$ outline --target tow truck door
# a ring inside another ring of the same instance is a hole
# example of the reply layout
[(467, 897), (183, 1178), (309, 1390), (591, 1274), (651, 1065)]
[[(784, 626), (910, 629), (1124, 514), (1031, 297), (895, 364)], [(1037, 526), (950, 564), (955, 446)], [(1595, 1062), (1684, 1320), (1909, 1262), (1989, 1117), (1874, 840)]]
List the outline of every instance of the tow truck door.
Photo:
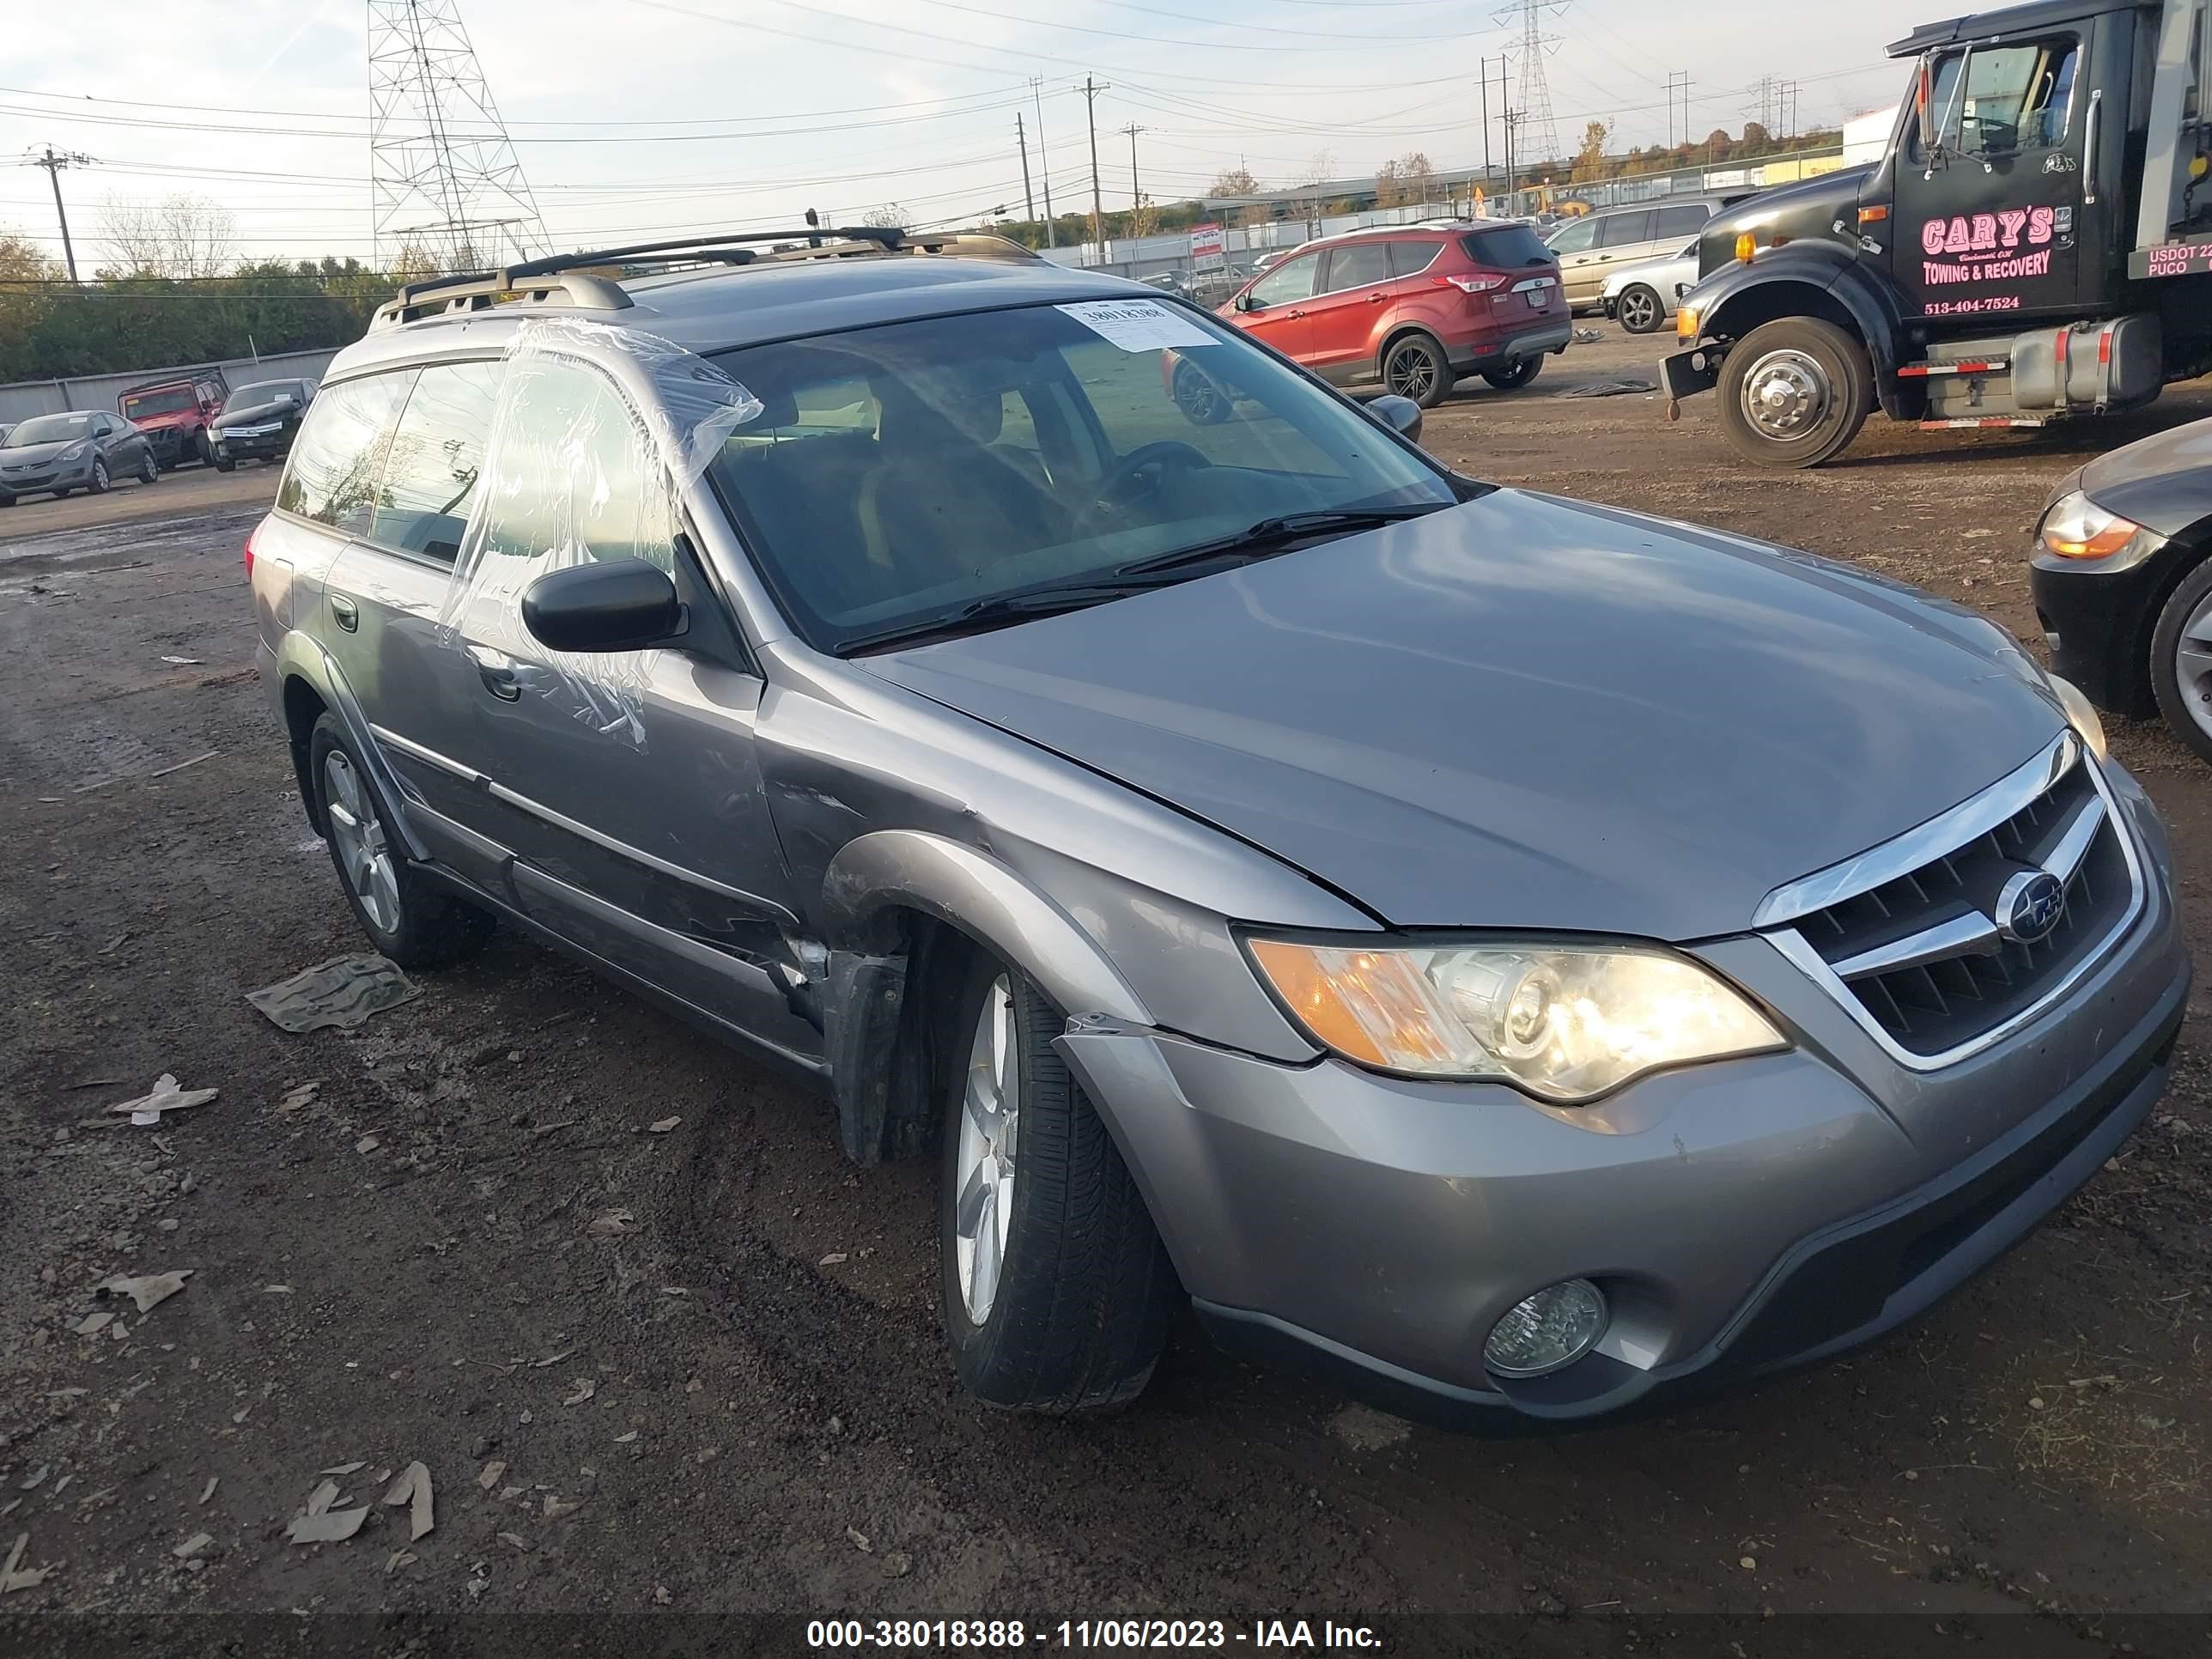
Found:
[(1930, 52), (1915, 84), (1925, 119), (1907, 110), (1899, 145), (1892, 250), (1894, 273), (1908, 315), (1991, 319), (2072, 314), (2101, 302), (2113, 204), (2085, 185), (2087, 166), (2110, 174), (2113, 131), (2124, 131), (2125, 96), (2105, 97), (2097, 90), (2093, 17), (1975, 41)]

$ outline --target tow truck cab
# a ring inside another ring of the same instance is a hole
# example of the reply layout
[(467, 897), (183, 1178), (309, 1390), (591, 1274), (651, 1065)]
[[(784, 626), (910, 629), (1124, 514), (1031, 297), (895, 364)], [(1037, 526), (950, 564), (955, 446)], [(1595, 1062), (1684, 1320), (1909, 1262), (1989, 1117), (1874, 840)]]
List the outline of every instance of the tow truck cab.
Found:
[(1819, 465), (1846, 447), (1872, 409), (1928, 427), (2028, 427), (2150, 402), (2165, 385), (2212, 368), (2212, 191), (2204, 184), (2209, 129), (2197, 88), (2206, 50), (2208, 0), (2036, 0), (2032, 3), (1927, 25), (1887, 49), (1913, 64), (1890, 144), (1881, 160), (1759, 195), (1713, 218), (1700, 241), (1699, 278), (1677, 313), (1678, 350), (1662, 364), (1671, 418), (1682, 398), (1717, 388), (1724, 433), (1747, 459), (1784, 468)]

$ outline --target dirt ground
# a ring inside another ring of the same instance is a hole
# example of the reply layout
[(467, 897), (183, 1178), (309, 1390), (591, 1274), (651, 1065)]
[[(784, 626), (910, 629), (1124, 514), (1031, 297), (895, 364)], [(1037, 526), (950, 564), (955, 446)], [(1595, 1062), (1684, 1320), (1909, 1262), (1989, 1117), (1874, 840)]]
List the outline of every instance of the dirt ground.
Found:
[[(1495, 1651), (1728, 1653), (1701, 1614), (1908, 1613), (1866, 1645), (2015, 1613), (2002, 1639), (2112, 1653), (2122, 1614), (2212, 1613), (2211, 1399), (2203, 1383), (2212, 1283), (2212, 1031), (2199, 990), (2171, 1095), (2122, 1157), (2039, 1234), (1911, 1332), (1844, 1363), (1670, 1417), (1553, 1440), (1489, 1443), (1398, 1423), (1302, 1381), (1232, 1364), (1187, 1325), (1139, 1406), (1112, 1421), (1071, 1425), (988, 1415), (957, 1392), (935, 1327), (930, 1170), (842, 1164), (829, 1108), (566, 962), (512, 937), (354, 1032), (285, 1036), (245, 1002), (245, 992), (360, 945), (255, 680), (239, 554), (275, 474), (199, 475), (0, 517), (0, 1550), (52, 1575), (0, 1601), (0, 1649), (68, 1626), (67, 1614), (264, 1610), (452, 1616), (572, 1613), (988, 1617), (1514, 1615), (1491, 1622), (1403, 1626), (1401, 1650), (1462, 1639)], [(1669, 427), (1655, 397), (1564, 397), (1576, 385), (1650, 372), (1660, 347), (1607, 330), (1516, 395), (1474, 386), (1430, 416), (1426, 442), (1475, 474), (1772, 538), (1859, 562), (1984, 609), (2033, 641), (2023, 543), (2051, 482), (2093, 452), (2212, 408), (2212, 387), (2186, 387), (2146, 416), (2044, 435), (1928, 436), (1877, 426), (1830, 470), (1777, 477), (1733, 463), (1704, 404)], [(2212, 775), (2154, 727), (2116, 726), (2113, 741), (2170, 819), (2192, 933), (2212, 914)], [(370, 1518), (351, 1541), (299, 1547), (284, 1530), (325, 1472)], [(104, 1113), (167, 1072), (219, 1097), (148, 1129)], [(377, 1480), (419, 1459), (434, 1480), (436, 1528), (416, 1542)], [(192, 1274), (150, 1313), (94, 1291), (109, 1274)]]

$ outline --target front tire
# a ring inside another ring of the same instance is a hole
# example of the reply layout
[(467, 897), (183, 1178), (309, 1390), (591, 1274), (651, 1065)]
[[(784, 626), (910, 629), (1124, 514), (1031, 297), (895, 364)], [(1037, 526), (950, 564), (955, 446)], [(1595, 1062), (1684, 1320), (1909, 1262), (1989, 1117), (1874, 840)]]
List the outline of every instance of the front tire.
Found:
[(1540, 356), (1533, 356), (1517, 360), (1505, 369), (1483, 371), (1483, 379), (1494, 388), (1502, 391), (1514, 391), (1525, 387), (1535, 379), (1542, 368), (1543, 359)]
[(108, 492), (111, 487), (111, 479), (105, 459), (95, 457), (87, 489), (88, 493), (94, 495), (103, 495)]
[(1226, 391), (1195, 365), (1185, 361), (1179, 362), (1173, 374), (1173, 398), (1186, 419), (1195, 426), (1212, 426), (1225, 422), (1232, 411), (1231, 401)]
[(2212, 763), (2212, 561), (2190, 570), (2161, 608), (2152, 636), (2149, 668), (2153, 690), (2160, 713), (2172, 732), (2203, 760)]
[(1656, 331), (1666, 317), (1666, 308), (1656, 291), (1646, 284), (1634, 283), (1624, 289), (1616, 303), (1616, 319), (1626, 331), (1637, 336)]
[(212, 463), (216, 471), (222, 472), (230, 472), (235, 469), (235, 459), (225, 453), (218, 453)]
[(310, 739), (310, 775), (315, 781), (325, 838), (347, 901), (363, 931), (380, 952), (403, 969), (426, 969), (447, 966), (480, 951), (494, 929), (489, 913), (434, 889), (411, 865), (396, 836), (386, 835), (392, 820), (387, 806), (337, 719), (327, 711), (318, 719)]
[(1135, 1398), (1150, 1378), (1181, 1291), (1144, 1202), (1103, 1122), (1050, 1043), (1065, 1029), (1065, 1017), (1036, 984), (979, 948), (968, 959), (947, 1024), (940, 1079), (946, 1102), (939, 1215), (943, 1316), (955, 1368), (965, 1387), (986, 1403), (1000, 1408), (1061, 1415), (1109, 1411)]
[(1873, 404), (1873, 371), (1865, 347), (1845, 331), (1821, 319), (1799, 317), (1771, 321), (1752, 331), (1729, 349), (1722, 367), (1719, 384), (1723, 430), (1737, 454), (1758, 466), (1800, 470), (1820, 465), (1844, 449), (1859, 432)]
[(1393, 341), (1386, 349), (1382, 364), (1382, 380), (1392, 394), (1408, 398), (1424, 409), (1434, 407), (1448, 396), (1456, 380), (1443, 345), (1431, 336), (1411, 332)]

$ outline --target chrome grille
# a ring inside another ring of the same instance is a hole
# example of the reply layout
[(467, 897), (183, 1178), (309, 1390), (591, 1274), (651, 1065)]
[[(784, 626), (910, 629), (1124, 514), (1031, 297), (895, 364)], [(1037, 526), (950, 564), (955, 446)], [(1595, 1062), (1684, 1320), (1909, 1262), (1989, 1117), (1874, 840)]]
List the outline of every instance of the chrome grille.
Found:
[[(2108, 946), (2141, 905), (2139, 867), (2094, 764), (2069, 734), (2019, 772), (1917, 831), (1774, 894), (1761, 909), (1762, 922), (1788, 921), (1768, 936), (1832, 991), (1902, 1059), (1948, 1064), (2031, 1017)], [(2063, 890), (2063, 908), (2045, 933), (2000, 902), (2038, 872), (2048, 873)]]

